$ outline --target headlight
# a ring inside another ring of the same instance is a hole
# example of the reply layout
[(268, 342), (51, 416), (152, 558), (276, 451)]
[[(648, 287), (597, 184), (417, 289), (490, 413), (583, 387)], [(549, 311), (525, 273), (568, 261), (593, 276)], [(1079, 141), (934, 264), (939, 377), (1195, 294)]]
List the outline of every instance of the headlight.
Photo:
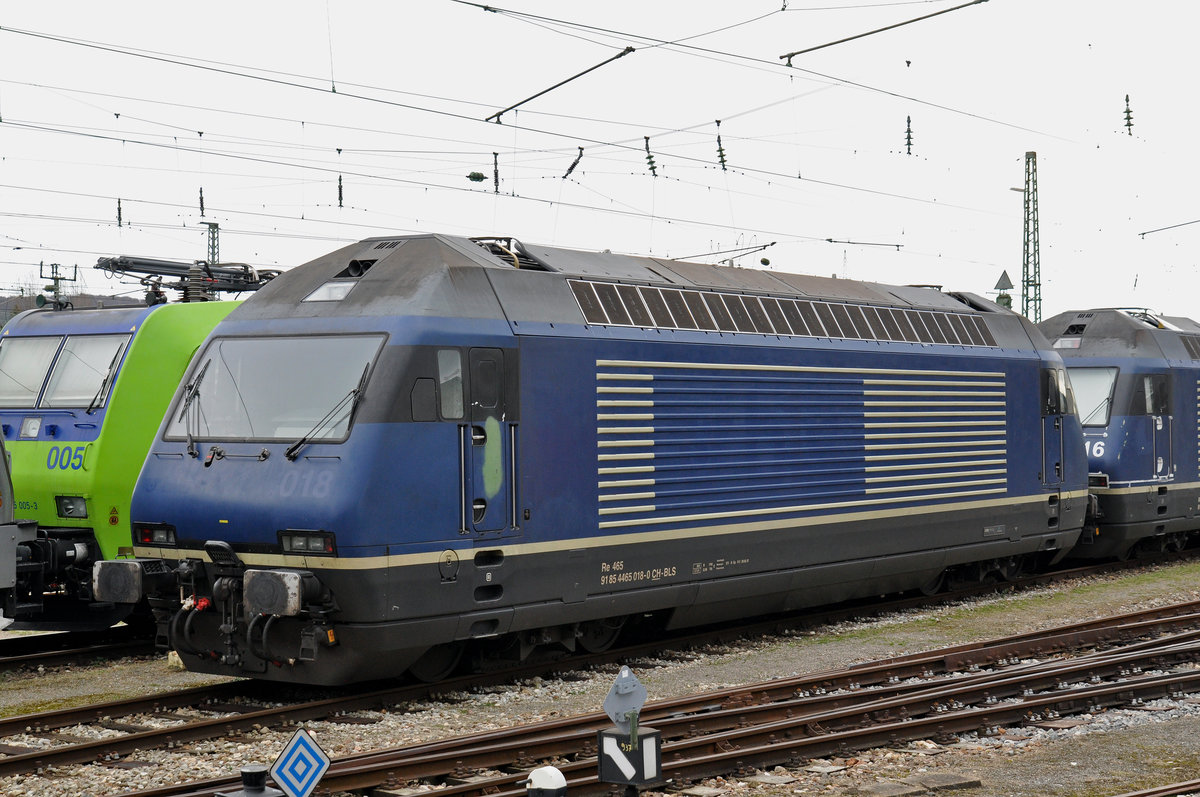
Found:
[(335, 535), (329, 532), (313, 531), (284, 530), (279, 532), (280, 544), (284, 553), (331, 556), (336, 554)]
[(167, 547), (174, 547), (176, 543), (176, 537), (175, 528), (167, 524), (157, 524), (135, 523), (133, 536), (137, 544)]
[(60, 518), (77, 519), (86, 519), (88, 515), (86, 499), (80, 496), (55, 496), (55, 501), (57, 509), (57, 513)]

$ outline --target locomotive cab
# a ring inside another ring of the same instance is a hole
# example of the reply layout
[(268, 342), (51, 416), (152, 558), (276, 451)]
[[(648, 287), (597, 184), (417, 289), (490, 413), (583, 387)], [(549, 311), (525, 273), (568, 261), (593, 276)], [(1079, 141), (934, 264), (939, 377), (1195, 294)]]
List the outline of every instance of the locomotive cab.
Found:
[(1197, 471), (1196, 387), (1200, 366), (1192, 354), (1200, 354), (1200, 327), (1187, 319), (1168, 319), (1145, 312), (1113, 309), (1065, 313), (1040, 325), (1063, 357), (1079, 407), (1089, 471), (1089, 486), (1095, 505), (1076, 555), (1086, 558), (1126, 557), (1135, 553), (1182, 549), (1200, 524), (1196, 508), (1200, 493), (1195, 486)]
[(9, 454), (17, 515), (36, 522), (36, 534), (23, 536), (13, 552), (3, 552), (3, 566), (15, 563), (14, 584), (0, 587), (0, 601), (5, 615), (24, 627), (42, 630), (88, 630), (108, 627), (130, 616), (131, 607), (96, 598), (92, 586), (93, 563), (131, 553), (127, 522), (133, 483), (181, 373), (205, 335), (235, 304), (228, 301), (187, 304), (114, 307), (65, 311), (31, 310), (12, 318), (0, 336), (0, 433)]

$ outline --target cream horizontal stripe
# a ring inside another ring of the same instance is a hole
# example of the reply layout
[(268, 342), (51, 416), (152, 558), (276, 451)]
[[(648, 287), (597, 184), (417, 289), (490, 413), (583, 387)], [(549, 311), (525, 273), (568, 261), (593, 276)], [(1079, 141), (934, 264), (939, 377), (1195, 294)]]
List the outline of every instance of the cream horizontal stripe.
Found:
[(1177, 483), (1173, 482), (1153, 482), (1149, 481), (1141, 484), (1124, 487), (1092, 488), (1093, 493), (1107, 495), (1155, 493), (1160, 486), (1166, 486), (1170, 492), (1187, 489), (1200, 489), (1200, 482)]
[(656, 484), (656, 479), (636, 479), (632, 480), (622, 480), (602, 481), (598, 482), (598, 489), (604, 489), (643, 486), (652, 486)]
[(597, 422), (606, 421), (654, 421), (656, 416), (652, 413), (601, 413), (596, 416)]
[(1001, 372), (972, 372), (937, 370), (860, 368), (770, 365), (735, 363), (696, 363), (661, 361), (611, 360), (599, 359), (596, 363), (597, 368), (613, 367), (618, 368), (649, 368), (730, 371), (758, 371), (792, 373), (829, 373), (933, 376), (960, 377), (965, 375), (992, 378), (1001, 378), (1005, 375)]
[[(638, 506), (614, 508), (601, 508), (598, 513), (601, 515), (642, 513), (655, 512), (657, 508), (653, 505), (646, 505), (644, 506)], [(646, 523), (663, 522), (663, 521), (652, 519), (639, 521), (644, 524)]]
[[(790, 518), (618, 534), (604, 534), (534, 543), (516, 543), (494, 546), (508, 556), (543, 554), (569, 550), (594, 549), (760, 532), (825, 524), (842, 524), (904, 516), (908, 517), (1044, 503), (1046, 496), (1026, 495), (998, 499), (994, 498), (917, 507), (903, 507), (797, 518)], [(389, 567), (435, 565), (442, 560), (443, 550), (418, 553), (348, 558), (238, 553), (239, 559), (249, 566), (289, 567), (311, 570), (368, 570)], [(134, 546), (134, 556), (172, 561), (188, 558), (208, 561), (203, 549), (170, 549)], [(852, 502), (858, 506), (871, 506), (908, 499), (883, 497), (870, 501)], [(619, 527), (659, 521), (614, 521), (600, 526)], [(1087, 490), (1060, 493), (1061, 499), (1070, 500), (1087, 496)], [(446, 548), (470, 554), (474, 549), (472, 539), (467, 544)], [(1186, 486), (1196, 487), (1200, 484), (1192, 483)]]
[[(653, 440), (606, 441), (601, 440), (596, 444), (601, 448), (624, 447), (653, 447), (655, 444)], [(612, 455), (616, 457), (621, 455)]]
[(1002, 400), (994, 401), (948, 401), (924, 400), (922, 401), (863, 401), (863, 407), (1004, 407), (1006, 403)]
[[(875, 495), (885, 493), (911, 492), (916, 490), (939, 489), (943, 490), (952, 489), (961, 486), (1005, 485), (1006, 479), (993, 479), (991, 480), (978, 480), (951, 484), (947, 483), (932, 483), (921, 485), (908, 485), (888, 487), (873, 487), (866, 490), (866, 494)], [(932, 495), (909, 495), (909, 499), (925, 499), (935, 497)], [(1003, 492), (1005, 488), (992, 489), (991, 492)], [(955, 494), (954, 493), (938, 494), (937, 498)], [(969, 492), (971, 494), (978, 494), (978, 490)]]
[(923, 396), (971, 397), (1004, 398), (1003, 391), (990, 390), (984, 391), (950, 390), (944, 391), (938, 391), (932, 394), (920, 391), (910, 390), (886, 390), (864, 389), (862, 392), (864, 396)]
[(648, 374), (625, 374), (597, 373), (597, 380), (621, 380), (644, 381), (652, 381), (654, 377)]
[(603, 475), (626, 473), (640, 473), (655, 472), (654, 466), (630, 466), (628, 467), (604, 467), (598, 469), (598, 474)]
[[(904, 438), (919, 434), (923, 437), (975, 437), (982, 433), (971, 431), (947, 431), (943, 432), (928, 431), (924, 432), (894, 433), (873, 433), (864, 435), (864, 439), (869, 440)], [(929, 445), (928, 443), (916, 443), (909, 445), (901, 445), (900, 448), (912, 448)], [(865, 445), (866, 449), (886, 448), (895, 446)], [(962, 443), (951, 443), (950, 445), (962, 445)], [(1002, 442), (1001, 440), (987, 442)]]
[(655, 406), (654, 400), (597, 400), (597, 407), (651, 407)]
[[(868, 450), (916, 449), (959, 447), (973, 445), (999, 445), (1003, 447), (1006, 441), (1004, 437), (988, 438), (985, 435), (983, 439), (965, 443), (958, 441), (946, 441), (915, 443), (878, 443), (865, 445), (863, 449)], [(955, 436), (961, 436), (968, 433), (950, 433)], [(900, 456), (898, 455), (885, 455), (889, 456)], [(988, 434), (984, 432), (981, 436)]]
[[(886, 454), (868, 455), (863, 458), (866, 462), (879, 461), (886, 461), (939, 458), (946, 457), (971, 456), (1006, 455), (1006, 448), (982, 450), (984, 449), (957, 452), (935, 451), (907, 454)], [(895, 446), (901, 448), (905, 446)]]
[(656, 492), (643, 492), (641, 493), (613, 494), (609, 495), (603, 495), (599, 497), (599, 502), (608, 502), (630, 500), (652, 500), (656, 498)]
[[(958, 380), (875, 379), (864, 379), (861, 383), (865, 386), (872, 385), (901, 385), (917, 387), (990, 387), (1001, 391), (1005, 386), (1005, 381), (993, 382)], [(983, 373), (975, 374), (971, 372), (945, 372), (949, 376), (969, 376), (992, 377), (1003, 376), (999, 374)], [(907, 373), (906, 372), (885, 372), (888, 373)]]
[[(959, 485), (947, 484), (912, 484), (899, 487), (868, 487), (865, 495), (874, 496), (879, 496), (887, 492), (902, 492), (911, 493), (915, 490), (952, 490)], [(960, 494), (956, 492), (941, 492), (939, 493), (919, 493), (919, 495), (909, 495), (901, 497), (902, 501), (924, 501), (929, 498), (946, 498)], [(1004, 492), (1007, 487), (1000, 486), (985, 490), (968, 490), (960, 495), (969, 496), (984, 496), (990, 493)], [(961, 486), (1004, 485), (1004, 479), (991, 479), (984, 481), (964, 481)], [(888, 501), (885, 497), (880, 501)]]
[(598, 460), (603, 461), (640, 460), (650, 460), (655, 458), (655, 453), (651, 452), (631, 452), (622, 454), (598, 454)]
[[(1004, 490), (983, 490), (918, 496), (886, 497), (831, 503), (757, 509), (740, 512), (723, 512), (651, 518), (606, 521), (599, 524), (600, 528), (616, 528), (665, 523), (689, 522), (804, 512), (825, 509), (837, 509), (879, 505), (883, 503), (895, 503), (943, 498), (958, 498), (972, 495), (993, 494)], [(869, 512), (819, 516), (809, 519), (792, 518), (770, 522), (765, 525), (754, 524), (754, 531), (773, 527), (777, 528), (800, 524), (809, 525), (831, 521), (834, 517), (839, 522), (914, 514), (934, 513), (964, 508), (960, 505), (945, 504), (934, 507), (911, 507), (895, 511), (874, 510)], [(1044, 500), (1043, 496), (1023, 496), (1015, 499), (1003, 499), (997, 502), (987, 502), (971, 505), (970, 508), (1037, 502)], [(693, 536), (702, 536), (693, 529), (689, 532)], [(738, 527), (746, 524), (734, 524)]]
[(598, 427), (597, 432), (601, 434), (655, 434), (655, 427)]
[[(996, 460), (956, 460), (952, 462), (936, 463), (922, 463), (902, 465), (891, 465), (869, 466), (864, 469), (867, 473), (907, 470), (927, 469), (931, 467), (944, 466), (989, 465), (1006, 465), (1007, 461), (1003, 459)], [(947, 473), (929, 474), (934, 476), (953, 475)]]
[[(1006, 422), (1001, 420), (994, 421), (943, 421), (938, 423), (938, 427), (967, 426), (975, 427), (986, 426), (1003, 426)], [(930, 424), (920, 423), (884, 423), (872, 422), (874, 423), (863, 423), (864, 428), (902, 428), (923, 429), (930, 428)]]
[(912, 412), (886, 411), (872, 411), (863, 413), (863, 417), (870, 418), (908, 418), (931, 417), (996, 417), (1005, 415), (1005, 411), (979, 410), (955, 410), (951, 411), (934, 411)]
[[(1004, 475), (1007, 471), (1001, 468), (984, 470), (929, 473), (910, 473), (891, 476), (877, 476), (867, 477), (864, 481), (868, 484), (877, 484), (893, 482), (925, 480), (940, 486), (949, 486), (953, 484), (962, 484), (969, 485), (989, 483), (994, 483), (998, 480), (954, 482), (953, 479), (970, 476)], [(899, 489), (909, 489), (907, 486)]]
[(616, 393), (650, 394), (654, 393), (654, 387), (625, 387), (597, 386), (597, 393), (609, 394)]

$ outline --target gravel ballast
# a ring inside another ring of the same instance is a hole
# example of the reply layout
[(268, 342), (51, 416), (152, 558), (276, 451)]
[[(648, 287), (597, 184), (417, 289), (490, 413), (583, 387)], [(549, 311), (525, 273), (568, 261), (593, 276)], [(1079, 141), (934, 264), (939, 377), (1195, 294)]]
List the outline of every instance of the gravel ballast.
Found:
[[(1187, 697), (1150, 706), (1161, 711), (1118, 709), (1091, 715), (1087, 723), (1071, 729), (1011, 728), (994, 737), (961, 737), (954, 745), (923, 742), (896, 750), (868, 750), (845, 759), (824, 759), (774, 771), (765, 781), (712, 779), (698, 784), (730, 793), (760, 795), (887, 793), (892, 783), (915, 783), (932, 774), (981, 785), (953, 792), (962, 795), (1102, 795), (1200, 776), (1200, 706)], [(748, 641), (630, 663), (653, 700), (828, 669), (1183, 601), (1200, 597), (1200, 563), (1148, 569), (1135, 574), (1089, 578), (1058, 586), (827, 627), (816, 631)], [(331, 757), (599, 710), (615, 674), (615, 668), (545, 680), (539, 679), (395, 707), (384, 713), (359, 712), (379, 720), (368, 725), (313, 722), (304, 725)], [(123, 769), (94, 765), (0, 780), (0, 794), (24, 797), (103, 795), (180, 781), (232, 774), (250, 762), (270, 765), (294, 729), (289, 727), (203, 743), (184, 752), (148, 751), (135, 757), (153, 766)], [(171, 670), (163, 657), (106, 662), (96, 666), (7, 675), (0, 682), (0, 717), (190, 687), (225, 679)], [(47, 739), (34, 736), (7, 740), (10, 744), (46, 745)]]

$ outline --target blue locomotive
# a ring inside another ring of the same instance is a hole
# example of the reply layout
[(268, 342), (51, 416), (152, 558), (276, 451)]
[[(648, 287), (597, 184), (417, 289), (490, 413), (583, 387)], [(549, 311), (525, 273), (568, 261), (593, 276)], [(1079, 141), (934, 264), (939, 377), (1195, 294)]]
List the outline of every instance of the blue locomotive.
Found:
[(1080, 412), (1095, 507), (1074, 556), (1085, 558), (1127, 557), (1136, 553), (1183, 549), (1190, 535), (1200, 529), (1200, 473), (1198, 469), (1198, 396), (1200, 381), (1200, 325), (1190, 319), (1157, 316), (1144, 310), (1094, 309), (1062, 313), (1038, 325), (1061, 355), (1067, 367)]
[(933, 589), (946, 577), (975, 581), (1057, 561), (1078, 542), (1087, 503), (1087, 461), (1062, 362), (1032, 323), (976, 295), (531, 245), (509, 240), (426, 235), (366, 239), (284, 273), (221, 321), (184, 378), (140, 475), (131, 507), (134, 558), (98, 562), (93, 576), (97, 595), (119, 603), (150, 597), (160, 636), (194, 670), (320, 685), (410, 674), (431, 680), (451, 671), (464, 649), (520, 659), (539, 646), (603, 650), (631, 617), (679, 627), (911, 589)]

